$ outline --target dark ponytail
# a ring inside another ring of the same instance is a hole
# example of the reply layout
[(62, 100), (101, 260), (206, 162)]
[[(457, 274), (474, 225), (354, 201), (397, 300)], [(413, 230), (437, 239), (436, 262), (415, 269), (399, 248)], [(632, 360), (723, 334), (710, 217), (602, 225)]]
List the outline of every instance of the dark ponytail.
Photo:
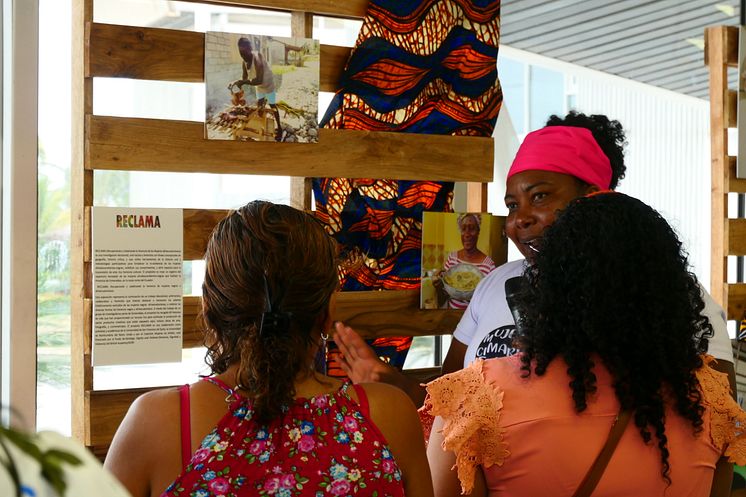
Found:
[(287, 206), (255, 201), (234, 212), (219, 223), (213, 232), (206, 251), (206, 274), (203, 286), (202, 317), (206, 331), (207, 361), (213, 373), (221, 374), (234, 364), (240, 364), (236, 381), (253, 402), (254, 416), (262, 423), (280, 416), (283, 407), (291, 404), (295, 395), (294, 383), (298, 377), (310, 371), (313, 352), (319, 341), (322, 326), (327, 317), (330, 299), (338, 284), (336, 245), (314, 218), (307, 214)]

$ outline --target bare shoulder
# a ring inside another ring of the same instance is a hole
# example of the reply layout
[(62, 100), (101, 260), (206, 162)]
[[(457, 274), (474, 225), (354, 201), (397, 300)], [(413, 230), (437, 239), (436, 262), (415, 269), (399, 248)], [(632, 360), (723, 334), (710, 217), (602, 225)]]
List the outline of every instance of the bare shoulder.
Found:
[[(168, 438), (170, 432), (176, 433), (178, 429), (179, 411), (179, 395), (176, 388), (152, 390), (140, 396), (131, 404), (126, 415), (116, 432), (111, 449), (107, 457), (108, 463), (110, 456), (116, 455), (118, 449), (128, 450), (130, 446), (148, 440)], [(154, 448), (158, 445), (149, 445)]]
[(361, 385), (368, 396), (370, 415), (372, 419), (390, 443), (394, 444), (397, 439), (405, 440), (411, 437), (422, 439), (422, 432), (416, 408), (409, 396), (402, 390), (392, 385), (381, 383), (365, 383)]
[(374, 400), (379, 400), (383, 403), (401, 401), (405, 399), (409, 400), (409, 403), (414, 410), (414, 405), (406, 393), (398, 387), (385, 383), (361, 383), (360, 385), (365, 391), (372, 405)]
[[(134, 401), (117, 430), (105, 460), (105, 467), (115, 475), (135, 497), (150, 495), (151, 486), (156, 474), (162, 468), (172, 471), (174, 453), (178, 456), (179, 440), (179, 395), (176, 388), (154, 390), (142, 395)], [(178, 459), (175, 462), (178, 470)]]
[(179, 393), (177, 388), (164, 388), (152, 390), (138, 397), (130, 407), (126, 416), (125, 421), (129, 418), (136, 422), (140, 429), (150, 429), (154, 428), (162, 430), (165, 424), (170, 425), (179, 419), (179, 411), (180, 407), (179, 398)]

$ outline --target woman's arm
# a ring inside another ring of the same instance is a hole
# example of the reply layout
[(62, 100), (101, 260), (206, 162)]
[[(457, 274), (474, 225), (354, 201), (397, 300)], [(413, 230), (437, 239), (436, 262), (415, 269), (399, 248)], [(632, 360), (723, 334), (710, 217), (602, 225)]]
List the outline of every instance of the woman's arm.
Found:
[[(456, 469), (452, 469), (456, 462), (456, 457), (454, 453), (443, 449), (442, 445), (444, 437), (442, 433), (443, 425), (443, 418), (437, 417), (434, 422), (427, 450), (427, 456), (433, 478), (434, 493), (435, 497), (455, 497), (461, 495), (461, 486), (457, 474)], [(478, 467), (475, 475), (474, 486), (470, 494), (464, 494), (472, 497), (487, 497), (486, 485), (482, 468)]]
[(135, 497), (149, 497), (153, 494), (158, 495), (166, 488), (154, 488), (154, 478), (157, 470), (160, 474), (164, 470), (173, 472), (173, 478), (177, 477), (180, 467), (180, 461), (176, 461), (177, 467), (173, 470), (174, 454), (179, 455), (179, 438), (179, 426), (180, 414), (178, 408), (179, 404), (177, 391), (173, 389), (152, 391), (138, 398), (130, 407), (123, 421), (117, 430), (105, 460), (104, 465), (127, 489)]
[(433, 497), (433, 490), (431, 477), (425, 450), (422, 428), (415, 408), (412, 402), (404, 392), (392, 386), (378, 383), (362, 385), (369, 399), (371, 421), (375, 423), (384, 436), (401, 471), (406, 497)]

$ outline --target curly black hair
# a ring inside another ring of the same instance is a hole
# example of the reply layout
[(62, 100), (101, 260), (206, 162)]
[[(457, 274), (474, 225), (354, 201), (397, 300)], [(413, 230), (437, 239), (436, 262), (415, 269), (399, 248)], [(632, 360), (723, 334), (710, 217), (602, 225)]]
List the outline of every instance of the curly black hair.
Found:
[(704, 304), (697, 279), (689, 270), (687, 257), (676, 234), (658, 212), (637, 199), (618, 193), (600, 193), (574, 200), (545, 232), (542, 248), (524, 274), (526, 287), (517, 300), (524, 316), (516, 336), (523, 353), (521, 358), (524, 375), (543, 375), (551, 361), (561, 357), (566, 363), (575, 408), (578, 413), (587, 408), (589, 395), (596, 391), (594, 368), (599, 359), (612, 375), (615, 393), (623, 409), (634, 411), (634, 421), (645, 443), (650, 443), (654, 433), (661, 454), (662, 476), (670, 484), (665, 418), (666, 398), (673, 399), (673, 409), (691, 423), (695, 432), (701, 430), (704, 409), (695, 371), (703, 365), (702, 356), (713, 333), (708, 319), (702, 315)]
[(624, 160), (624, 148), (626, 144), (625, 133), (621, 123), (616, 120), (610, 120), (607, 116), (598, 114), (588, 115), (575, 111), (571, 111), (563, 118), (556, 115), (551, 115), (545, 126), (571, 126), (589, 129), (604, 153), (609, 158), (612, 170), (612, 175), (609, 188), (613, 190), (618, 186), (619, 181), (625, 177), (626, 167)]

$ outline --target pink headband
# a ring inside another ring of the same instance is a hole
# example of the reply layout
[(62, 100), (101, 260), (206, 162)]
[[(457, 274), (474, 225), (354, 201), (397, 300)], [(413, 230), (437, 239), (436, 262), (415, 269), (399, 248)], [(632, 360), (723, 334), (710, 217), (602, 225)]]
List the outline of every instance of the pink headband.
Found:
[(515, 174), (528, 170), (541, 170), (571, 175), (591, 185), (595, 185), (601, 189), (608, 189), (610, 185), (612, 174), (609, 158), (605, 155), (590, 131), (585, 128), (566, 126), (548, 126), (528, 134), (520, 147), (508, 173), (508, 178)]

